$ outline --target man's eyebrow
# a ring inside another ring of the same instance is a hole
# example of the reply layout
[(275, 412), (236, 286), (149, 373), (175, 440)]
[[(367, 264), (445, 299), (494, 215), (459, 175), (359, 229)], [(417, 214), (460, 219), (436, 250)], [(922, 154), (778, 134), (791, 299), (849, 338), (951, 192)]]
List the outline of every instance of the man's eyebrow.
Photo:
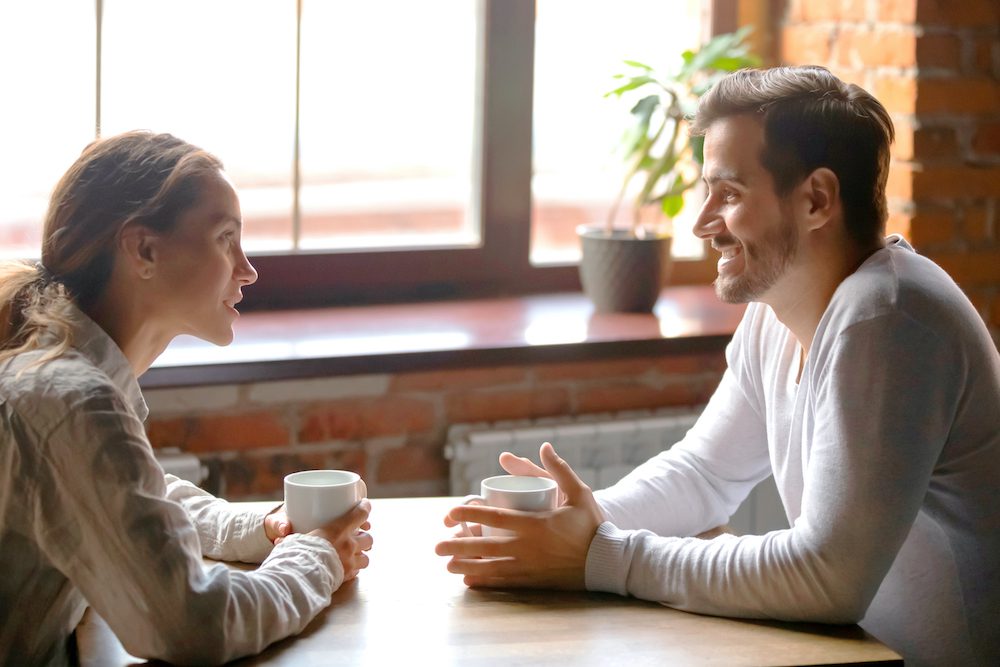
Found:
[(720, 172), (707, 175), (703, 175), (702, 180), (707, 184), (711, 185), (721, 181), (726, 181), (745, 186), (745, 182), (734, 172), (730, 171), (720, 171)]

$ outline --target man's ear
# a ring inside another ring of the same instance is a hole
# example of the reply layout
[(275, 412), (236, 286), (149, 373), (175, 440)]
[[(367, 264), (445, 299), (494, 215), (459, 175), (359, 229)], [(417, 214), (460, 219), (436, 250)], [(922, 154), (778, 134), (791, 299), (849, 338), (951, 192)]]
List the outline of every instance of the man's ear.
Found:
[(800, 211), (807, 230), (815, 230), (821, 228), (830, 220), (840, 214), (841, 210), (839, 183), (839, 179), (833, 171), (825, 167), (820, 167), (809, 174), (799, 187), (800, 196), (799, 201)]
[(133, 275), (147, 280), (153, 276), (158, 255), (158, 237), (152, 230), (138, 223), (131, 222), (125, 224), (119, 234), (119, 249), (125, 265)]

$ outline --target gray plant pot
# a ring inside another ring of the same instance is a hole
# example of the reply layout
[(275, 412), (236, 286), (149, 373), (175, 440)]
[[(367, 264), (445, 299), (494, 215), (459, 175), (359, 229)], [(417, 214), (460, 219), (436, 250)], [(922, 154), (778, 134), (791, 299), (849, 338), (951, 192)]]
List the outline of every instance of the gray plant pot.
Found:
[(598, 312), (651, 312), (668, 277), (671, 267), (671, 236), (655, 236), (639, 239), (627, 230), (614, 230), (609, 234), (603, 227), (583, 225), (576, 229), (581, 240), (582, 257), (579, 269), (584, 292), (592, 300)]

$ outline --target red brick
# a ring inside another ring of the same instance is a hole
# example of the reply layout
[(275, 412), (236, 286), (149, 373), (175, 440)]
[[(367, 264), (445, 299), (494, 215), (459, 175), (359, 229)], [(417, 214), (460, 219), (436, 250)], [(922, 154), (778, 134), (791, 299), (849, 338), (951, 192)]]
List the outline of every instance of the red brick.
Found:
[(876, 17), (878, 21), (887, 22), (914, 23), (917, 15), (917, 0), (881, 0), (876, 3), (878, 9)]
[(445, 398), (446, 421), (451, 424), (456, 423), (542, 417), (568, 414), (570, 410), (569, 393), (565, 388), (549, 388), (545, 389), (523, 390), (476, 391), (448, 394)]
[(1000, 108), (1000, 83), (984, 77), (982, 78), (961, 78), (921, 79), (917, 85), (914, 111), (918, 113), (971, 113), (975, 114), (992, 112)]
[(917, 89), (917, 82), (914, 77), (906, 76), (900, 76), (888, 77), (884, 76), (876, 79), (871, 92), (885, 107), (892, 114), (906, 114), (914, 112)]
[(987, 197), (1000, 195), (1000, 166), (979, 167), (953, 166), (928, 166), (913, 172), (913, 197), (918, 200), (925, 199), (959, 197)]
[(914, 159), (914, 130), (912, 125), (904, 119), (895, 120), (895, 139), (891, 149), (891, 157), (898, 161), (908, 161)]
[(886, 234), (899, 234), (912, 242), (913, 240), (911, 229), (911, 215), (898, 211), (890, 211), (886, 224)]
[(435, 407), (432, 401), (396, 396), (365, 399), (345, 399), (304, 408), (298, 438), (303, 443), (327, 440), (355, 440), (382, 436), (426, 432), (435, 425)]
[(817, 64), (822, 65), (830, 62), (832, 37), (830, 29), (808, 25), (791, 25), (784, 28), (782, 32), (781, 51), (781, 60), (788, 63)]
[(1000, 249), (978, 252), (950, 253), (936, 253), (928, 255), (948, 272), (957, 283), (964, 288), (977, 286), (994, 285), (1000, 282)]
[(707, 371), (720, 372), (726, 369), (726, 361), (724, 352), (720, 352), (691, 355), (675, 355), (660, 357), (655, 364), (655, 370), (667, 376), (683, 376), (700, 374)]
[(652, 369), (659, 360), (654, 357), (612, 360), (572, 362), (540, 365), (534, 368), (534, 374), (537, 381), (541, 382), (600, 379), (620, 377), (632, 377), (641, 375)]
[(952, 242), (955, 237), (955, 226), (956, 215), (953, 210), (938, 208), (920, 207), (910, 221), (910, 240), (918, 250), (929, 246), (933, 247)]
[(237, 500), (253, 497), (271, 497), (280, 500), (283, 496), (283, 478), (288, 474), (302, 470), (317, 469), (341, 469), (354, 471), (366, 478), (366, 454), (360, 449), (345, 451), (312, 451), (260, 456), (244, 456), (219, 462), (220, 487), (226, 499)]
[(150, 418), (146, 424), (147, 436), (153, 448), (172, 447), (180, 447), (184, 441), (188, 432), (190, 419), (181, 418), (165, 419)]
[(156, 446), (174, 446), (186, 451), (198, 453), (282, 446), (288, 445), (290, 441), (289, 429), (281, 415), (264, 411), (234, 415), (212, 415), (151, 421), (148, 427), (150, 440), (156, 442)]
[(502, 367), (500, 368), (479, 368), (431, 372), (401, 373), (393, 378), (389, 389), (390, 393), (400, 393), (410, 391), (425, 391), (489, 387), (522, 383), (527, 379), (527, 373), (525, 367)]
[(995, 0), (918, 0), (916, 20), (923, 25), (960, 26), (978, 27), (985, 26), (996, 26), (1000, 21), (1000, 7)]
[(405, 446), (400, 448), (387, 450), (381, 455), (375, 479), (380, 484), (407, 481), (446, 479), (449, 475), (448, 464), (440, 447), (435, 448), (423, 446)]
[(974, 46), (973, 67), (973, 73), (987, 76), (1000, 77), (1000, 44), (996, 34), (979, 37), (976, 41)]
[(957, 72), (960, 68), (961, 62), (961, 41), (956, 34), (925, 34), (916, 39), (916, 64), (922, 68), (939, 68), (952, 70)]
[(840, 21), (842, 17), (842, 7), (838, 0), (808, 0), (803, 2), (799, 11), (802, 20), (807, 21)]
[(874, 30), (867, 28), (847, 26), (840, 30), (837, 37), (837, 61), (842, 65), (860, 68), (889, 65), (899, 67), (909, 67), (916, 64), (916, 37), (912, 30), (897, 28)]
[(991, 122), (982, 122), (976, 129), (972, 141), (972, 147), (974, 151), (982, 155), (996, 155), (1000, 154), (1000, 122), (995, 121)]
[(988, 240), (991, 236), (991, 228), (989, 211), (983, 207), (974, 207), (966, 210), (961, 227), (963, 237), (969, 241), (978, 242)]
[(710, 392), (700, 381), (699, 382), (673, 383), (661, 388), (656, 388), (640, 384), (620, 383), (590, 388), (579, 392), (577, 398), (578, 409), (583, 413), (643, 409), (652, 409), (668, 406), (686, 406), (695, 405), (704, 401)]
[(918, 128), (913, 134), (914, 148), (914, 160), (922, 160), (957, 157), (959, 152), (957, 138), (953, 128), (945, 127), (935, 127), (931, 126)]
[(844, 22), (861, 22), (867, 20), (867, 0), (842, 0), (841, 7), (840, 20)]
[(900, 162), (891, 162), (887, 183), (886, 193), (889, 198), (895, 198), (907, 200), (912, 198), (913, 194), (913, 172), (912, 167), (908, 164)]

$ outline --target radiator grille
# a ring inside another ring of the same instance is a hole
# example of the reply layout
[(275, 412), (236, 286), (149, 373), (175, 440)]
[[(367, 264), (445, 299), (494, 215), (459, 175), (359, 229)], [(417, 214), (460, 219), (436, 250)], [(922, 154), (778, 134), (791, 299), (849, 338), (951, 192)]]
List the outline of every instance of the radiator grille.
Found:
[(498, 465), (498, 455), (505, 450), (538, 461), (538, 449), (544, 441), (552, 442), (559, 454), (570, 464), (585, 483), (595, 489), (609, 487), (639, 464), (681, 440), (696, 420), (701, 411), (671, 409), (645, 413), (625, 413), (503, 422), (453, 425), (449, 431), (445, 454), (450, 461), (450, 482), (452, 495), (478, 493), (481, 479), (504, 472)]

